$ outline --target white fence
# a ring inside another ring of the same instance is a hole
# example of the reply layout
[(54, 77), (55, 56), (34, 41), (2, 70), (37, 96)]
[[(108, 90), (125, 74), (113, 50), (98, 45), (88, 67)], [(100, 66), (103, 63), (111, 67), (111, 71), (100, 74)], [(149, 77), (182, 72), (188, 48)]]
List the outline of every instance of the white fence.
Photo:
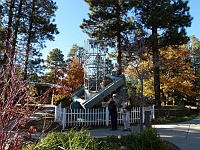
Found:
[[(61, 105), (59, 105), (55, 107), (55, 116), (54, 120), (55, 122), (59, 122), (62, 124), (63, 130), (66, 126), (70, 127), (77, 126), (93, 126), (91, 125), (98, 126), (104, 125), (108, 126), (111, 122), (109, 115), (109, 112), (107, 107), (102, 108), (88, 109), (71, 109), (61, 108)], [(133, 107), (130, 114), (130, 123), (140, 123), (140, 107)], [(151, 111), (151, 117), (154, 118), (155, 118), (154, 111), (154, 104), (153, 106), (147, 107), (142, 107), (143, 121), (144, 124), (145, 117), (144, 113), (146, 110)], [(118, 115), (118, 124), (122, 124), (122, 116), (119, 110)]]

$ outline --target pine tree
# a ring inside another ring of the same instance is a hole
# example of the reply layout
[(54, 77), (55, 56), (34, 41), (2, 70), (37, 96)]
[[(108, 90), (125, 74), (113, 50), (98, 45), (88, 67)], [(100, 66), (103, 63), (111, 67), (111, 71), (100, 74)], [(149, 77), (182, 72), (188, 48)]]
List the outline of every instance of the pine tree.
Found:
[[(28, 79), (28, 75), (30, 66), (31, 65), (32, 69), (35, 69), (34, 65), (36, 65), (36, 69), (42, 60), (40, 58), (36, 58), (41, 60), (39, 61), (32, 61), (29, 59), (40, 56), (41, 54), (40, 50), (44, 48), (46, 40), (54, 40), (54, 35), (58, 33), (57, 27), (54, 23), (55, 12), (57, 9), (56, 3), (52, 0), (33, 0), (29, 1), (23, 0), (6, 0), (1, 3), (1, 17), (1, 23), (4, 28), (5, 32), (5, 49), (2, 57), (0, 61), (1, 64), (5, 64), (8, 62), (8, 58), (15, 58), (18, 64), (20, 64), (23, 69), (24, 67), (24, 80)], [(11, 59), (12, 61), (15, 59)], [(33, 64), (29, 64), (33, 62)]]
[(87, 1), (84, 1), (88, 3), (90, 11), (88, 20), (85, 19), (80, 27), (82, 28), (83, 32), (87, 33), (91, 38), (94, 38), (100, 40), (105, 40), (109, 46), (113, 47), (117, 42), (117, 45), (117, 74), (121, 76), (122, 70), (121, 62), (122, 56), (122, 46), (125, 39), (125, 35), (129, 34), (130, 33), (135, 29), (136, 29), (135, 25), (133, 21), (133, 17), (129, 17), (129, 14), (136, 2), (132, 1), (126, 0), (121, 1), (115, 0), (91, 0)]
[[(35, 64), (29, 64), (34, 61), (29, 61), (30, 58), (33, 57), (31, 51), (35, 50), (36, 46), (38, 50), (39, 49), (42, 49), (45, 45), (45, 40), (54, 40), (54, 34), (58, 34), (59, 33), (56, 27), (56, 24), (52, 23), (54, 22), (55, 12), (57, 9), (56, 3), (52, 0), (39, 0), (41, 1), (36, 0), (32, 0), (32, 2), (26, 4), (30, 7), (27, 8), (27, 19), (26, 26), (24, 23), (25, 29), (25, 34), (27, 39), (26, 43), (26, 47), (24, 69), (24, 79), (27, 79), (28, 69), (28, 65), (32, 65), (33, 66)], [(35, 56), (40, 55), (39, 51)], [(39, 60), (38, 63), (40, 62)]]
[(67, 55), (68, 59), (66, 61), (68, 65), (69, 66), (76, 55), (77, 59), (78, 57), (78, 61), (80, 64), (83, 59), (84, 55), (84, 48), (77, 45), (78, 44), (73, 44), (72, 47)]
[(189, 13), (188, 1), (178, 0), (142, 0), (140, 4), (136, 7), (136, 10), (138, 14), (138, 20), (140, 21), (144, 28), (151, 31), (151, 35), (149, 36), (148, 41), (150, 43), (153, 55), (154, 71), (154, 82), (155, 98), (157, 102), (157, 106), (161, 106), (160, 95), (160, 70), (159, 53), (158, 49), (165, 46), (172, 45), (179, 45), (186, 44), (188, 40), (188, 38), (186, 35), (185, 29), (186, 27), (190, 27), (192, 18)]
[(65, 68), (64, 55), (63, 55), (61, 50), (57, 48), (49, 52), (49, 56), (48, 54), (46, 61), (46, 66), (45, 66), (47, 70), (46, 77), (46, 82), (52, 83), (55, 84), (59, 84), (60, 80), (64, 77), (64, 71), (63, 71)]

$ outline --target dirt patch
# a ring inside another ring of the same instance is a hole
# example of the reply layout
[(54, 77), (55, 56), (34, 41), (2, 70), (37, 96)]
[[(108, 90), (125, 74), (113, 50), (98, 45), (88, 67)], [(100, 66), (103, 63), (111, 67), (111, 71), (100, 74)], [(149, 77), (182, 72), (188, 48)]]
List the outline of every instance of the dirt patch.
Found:
[(37, 128), (37, 132), (43, 132), (43, 130), (45, 134), (46, 133), (53, 131), (61, 131), (62, 127), (59, 123), (55, 122), (51, 119), (39, 119), (35, 120), (32, 120), (27, 123), (25, 127), (26, 128), (28, 129), (30, 126), (36, 126)]
[(164, 141), (166, 140), (162, 141), (165, 142), (167, 149), (168, 150), (181, 150), (179, 147), (168, 141)]

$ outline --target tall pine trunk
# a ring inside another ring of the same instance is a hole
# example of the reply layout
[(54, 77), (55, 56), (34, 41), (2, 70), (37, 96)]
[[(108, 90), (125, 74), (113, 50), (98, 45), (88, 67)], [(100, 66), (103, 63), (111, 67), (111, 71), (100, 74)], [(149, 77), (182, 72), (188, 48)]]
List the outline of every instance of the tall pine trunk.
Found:
[(14, 36), (13, 40), (13, 44), (11, 54), (11, 60), (14, 60), (14, 57), (16, 50), (15, 50), (17, 42), (17, 37), (19, 30), (20, 21), (22, 10), (23, 0), (20, 0), (18, 7), (18, 11), (16, 19), (17, 17), (17, 20), (15, 26)]
[(11, 41), (10, 43), (12, 32), (11, 28), (12, 30), (13, 20), (13, 13), (15, 2), (16, 1), (12, 1), (12, 3), (10, 4), (8, 16), (8, 24), (6, 38), (6, 50), (4, 54), (3, 60), (2, 60), (1, 64), (6, 64), (6, 62), (9, 56), (8, 56), (11, 50), (10, 47), (10, 45)]
[(122, 65), (121, 61), (122, 57), (121, 44), (121, 39), (120, 34), (117, 39), (117, 66), (118, 64), (117, 68), (118, 66), (117, 71), (117, 75), (121, 75), (122, 73)]
[(154, 26), (152, 28), (152, 46), (153, 56), (154, 72), (154, 93), (155, 91), (154, 95), (155, 93), (156, 106), (160, 107), (161, 106), (160, 91), (160, 74), (159, 59), (158, 43), (157, 34), (157, 28), (158, 27)]
[(25, 64), (24, 67), (24, 80), (26, 80), (28, 76), (28, 72), (27, 74), (28, 70), (28, 64), (30, 52), (30, 47), (32, 36), (33, 23), (34, 19), (35, 5), (35, 0), (33, 0), (31, 11), (32, 9), (32, 11), (29, 22), (28, 37), (26, 48)]
[[(12, 1), (12, 2), (9, 7), (8, 22), (7, 32), (6, 39), (6, 49), (4, 53), (4, 57), (1, 63), (3, 64), (3, 67), (5, 71), (8, 71), (7, 82), (7, 83), (11, 81), (9, 81), (11, 74), (11, 70), (12, 68), (8, 70), (7, 69), (6, 63), (11, 54), (12, 49), (11, 40), (12, 31), (13, 21), (13, 15), (14, 15), (13, 13), (15, 2), (16, 1)], [(10, 89), (9, 90), (10, 86), (6, 86), (8, 87), (5, 90), (4, 97), (3, 95), (4, 99), (3, 104), (4, 102), (4, 104), (8, 102), (6, 102), (7, 98), (7, 95), (8, 97), (7, 93)], [(13, 60), (10, 60), (9, 63), (11, 67), (12, 65)]]
[(117, 20), (117, 25), (118, 27), (116, 35), (117, 33), (116, 37), (117, 35), (117, 66), (118, 64), (117, 68), (118, 66), (117, 71), (117, 75), (121, 75), (122, 73), (122, 65), (121, 61), (122, 57), (121, 44), (121, 33), (120, 35), (121, 29), (121, 20), (120, 16), (121, 18), (120, 14), (121, 10), (119, 3), (117, 3), (117, 10), (118, 14), (117, 17), (118, 15)]

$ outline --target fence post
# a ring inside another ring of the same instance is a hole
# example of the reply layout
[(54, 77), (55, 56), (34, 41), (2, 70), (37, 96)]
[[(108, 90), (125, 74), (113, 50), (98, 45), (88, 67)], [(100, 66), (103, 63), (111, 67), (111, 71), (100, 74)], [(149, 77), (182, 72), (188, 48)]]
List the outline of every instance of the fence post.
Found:
[(57, 108), (58, 110), (57, 106), (55, 106), (55, 110), (54, 121), (55, 123), (57, 120)]
[(143, 131), (143, 122), (144, 124), (143, 120), (144, 122), (143, 117), (144, 119), (143, 112), (143, 106), (141, 106), (139, 107), (140, 113), (140, 131)]
[(61, 119), (62, 113), (61, 102), (58, 106), (58, 113), (57, 111), (58, 115), (58, 121), (62, 120)]
[(144, 124), (145, 116), (145, 107), (142, 106), (142, 121)]
[(66, 108), (63, 108), (62, 115), (63, 113), (62, 124), (62, 128), (65, 129), (66, 125)]
[(149, 110), (145, 110), (145, 123), (146, 129), (149, 129), (151, 125), (151, 124), (150, 121), (151, 123), (150, 119), (151, 111)]
[(61, 104), (57, 105), (59, 106), (55, 106), (55, 110), (54, 121), (57, 122), (55, 121), (60, 121), (61, 119)]
[(110, 125), (109, 124), (109, 111), (107, 106), (106, 108), (106, 126)]
[(152, 105), (152, 118), (155, 119), (155, 105)]

